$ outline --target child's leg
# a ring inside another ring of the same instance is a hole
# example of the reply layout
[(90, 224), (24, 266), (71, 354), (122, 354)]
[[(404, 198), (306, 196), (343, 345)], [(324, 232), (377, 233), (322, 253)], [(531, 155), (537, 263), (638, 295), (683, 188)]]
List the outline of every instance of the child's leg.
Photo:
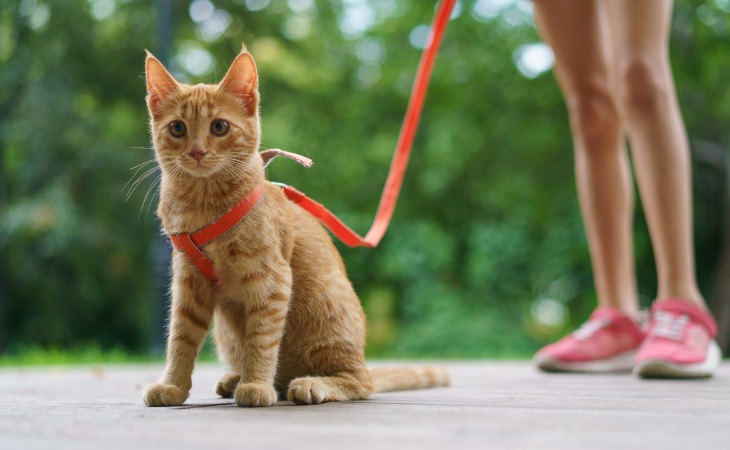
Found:
[(633, 0), (610, 0), (602, 3), (610, 24), (612, 45), (614, 50), (612, 67), (617, 71), (618, 105), (629, 138), (636, 175), (651, 236), (658, 274), (658, 299), (676, 298), (704, 307), (703, 300), (696, 285), (692, 229), (691, 172), (687, 137), (677, 100), (668, 57), (668, 36), (671, 18), (672, 0), (637, 1)]
[(627, 155), (623, 143), (621, 123), (613, 99), (608, 67), (609, 55), (606, 24), (601, 19), (600, 0), (539, 0), (534, 2), (540, 35), (552, 48), (556, 59), (555, 72), (568, 107), (575, 150), (575, 166), (579, 198), (589, 245), (599, 305), (619, 309), (634, 317), (638, 311), (633, 259), (631, 227), (633, 208), (633, 190)]
[(716, 323), (707, 311), (696, 284), (692, 230), (691, 173), (688, 143), (676, 96), (668, 58), (668, 38), (672, 5), (672, 0), (637, 1), (633, 0), (611, 0), (603, 3), (611, 26), (614, 63), (618, 85), (618, 106), (631, 143), (633, 160), (653, 245), (658, 275), (658, 300), (654, 305), (649, 331), (636, 357), (634, 372), (643, 377), (668, 377), (691, 378), (712, 376), (720, 360), (720, 351), (713, 339), (716, 333)]

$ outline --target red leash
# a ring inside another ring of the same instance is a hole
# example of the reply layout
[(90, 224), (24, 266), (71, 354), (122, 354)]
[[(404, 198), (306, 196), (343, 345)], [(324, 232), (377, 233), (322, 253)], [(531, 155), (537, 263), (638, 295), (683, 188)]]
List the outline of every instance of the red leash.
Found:
[(440, 0), (431, 28), (430, 41), (422, 53), (408, 106), (384, 189), (373, 224), (364, 238), (351, 229), (322, 205), (291, 186), (283, 186), (283, 192), (290, 199), (319, 219), (336, 236), (349, 247), (376, 247), (382, 239), (391, 220), (399, 194), (423, 107), (434, 63), (453, 8), (456, 0)]

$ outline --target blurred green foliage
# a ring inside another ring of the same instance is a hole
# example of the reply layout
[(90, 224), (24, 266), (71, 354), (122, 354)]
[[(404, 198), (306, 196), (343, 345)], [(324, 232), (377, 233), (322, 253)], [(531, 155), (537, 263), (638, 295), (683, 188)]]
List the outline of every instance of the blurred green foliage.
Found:
[[(109, 349), (140, 353), (153, 346), (160, 299), (152, 255), (159, 226), (154, 214), (154, 172), (125, 200), (132, 168), (152, 158), (144, 102), (143, 49), (169, 51), (169, 67), (180, 80), (193, 83), (218, 81), (244, 41), (260, 68), (264, 146), (288, 149), (311, 156), (317, 164), (308, 170), (279, 161), (270, 169), (270, 178), (292, 184), (328, 206), (354, 228), (364, 232), (372, 220), (392, 155), (427, 24), (432, 18), (435, 2), (419, 0), (167, 0), (3, 0), (0, 9), (0, 325), (0, 347), (7, 352), (39, 347)], [(525, 355), (582, 321), (595, 304), (589, 259), (575, 194), (571, 145), (565, 109), (552, 75), (518, 71), (526, 49), (538, 42), (527, 1), (461, 0), (445, 38), (394, 221), (381, 246), (374, 250), (341, 248), (350, 275), (370, 318), (369, 350), (371, 355), (464, 357)], [(679, 94), (691, 138), (726, 153), (730, 115), (730, 90), (727, 82), (730, 0), (677, 0), (671, 48)], [(698, 271), (704, 294), (711, 295), (715, 283), (726, 187), (714, 166), (696, 166), (695, 200)], [(648, 303), (656, 288), (651, 248), (641, 212), (636, 219), (636, 251), (642, 300)]]

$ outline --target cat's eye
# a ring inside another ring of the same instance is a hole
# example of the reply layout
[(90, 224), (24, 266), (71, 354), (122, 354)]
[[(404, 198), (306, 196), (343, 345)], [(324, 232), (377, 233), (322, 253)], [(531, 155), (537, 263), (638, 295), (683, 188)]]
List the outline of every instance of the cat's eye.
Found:
[(180, 137), (184, 136), (186, 132), (186, 128), (185, 124), (181, 121), (173, 121), (169, 126), (171, 134), (176, 137)]
[(229, 128), (229, 124), (224, 120), (220, 119), (217, 119), (212, 122), (211, 127), (211, 132), (218, 136), (223, 136), (228, 132)]

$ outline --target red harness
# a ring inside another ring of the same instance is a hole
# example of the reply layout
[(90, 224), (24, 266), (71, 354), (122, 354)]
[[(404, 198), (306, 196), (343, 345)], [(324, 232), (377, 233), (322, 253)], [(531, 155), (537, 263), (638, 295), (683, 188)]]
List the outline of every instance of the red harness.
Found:
[(252, 193), (245, 197), (225, 214), (215, 222), (196, 232), (192, 233), (184, 233), (176, 235), (169, 235), (170, 239), (175, 249), (184, 251), (192, 261), (205, 276), (215, 282), (219, 281), (218, 277), (211, 262), (202, 251), (201, 247), (216, 239), (232, 228), (249, 213), (258, 202), (262, 196), (263, 192), (263, 186), (259, 185)]
[[(390, 223), (397, 201), (423, 107), (434, 62), (456, 0), (441, 0), (431, 28), (432, 32), (430, 41), (422, 53), (407, 110), (401, 129), (386, 183), (373, 224), (365, 237), (360, 236), (346, 225), (322, 205), (291, 186), (281, 185), (285, 196), (320, 220), (328, 229), (347, 245), (351, 247), (363, 246), (372, 248), (378, 245)], [(264, 186), (259, 186), (255, 191), (241, 201), (214, 223), (197, 232), (169, 236), (175, 249), (185, 251), (192, 261), (206, 277), (218, 283), (218, 278), (211, 262), (201, 250), (202, 246), (212, 241), (230, 229), (246, 216), (260, 200)], [(312, 164), (311, 160), (296, 154), (277, 149), (271, 149), (260, 153), (265, 167), (275, 157), (282, 156), (292, 159), (307, 167)]]

